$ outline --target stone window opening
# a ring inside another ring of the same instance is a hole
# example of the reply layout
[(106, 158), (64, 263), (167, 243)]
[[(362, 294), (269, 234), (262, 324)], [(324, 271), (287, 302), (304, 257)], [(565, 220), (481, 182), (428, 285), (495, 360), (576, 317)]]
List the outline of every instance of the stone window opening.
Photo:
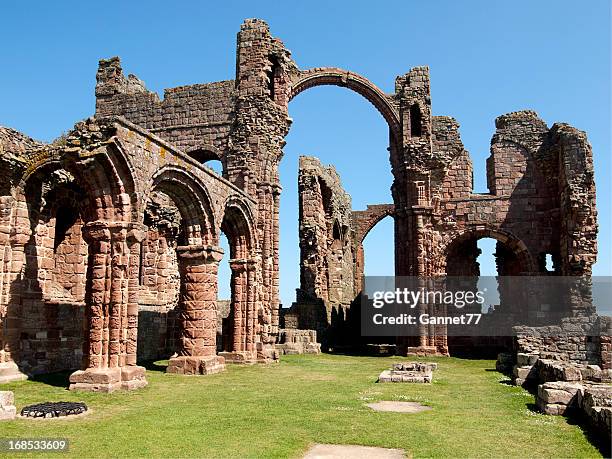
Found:
[(547, 273), (554, 273), (558, 271), (557, 266), (555, 254), (547, 252), (540, 255), (540, 271)]
[(280, 70), (280, 65), (276, 56), (270, 55), (268, 59), (270, 63), (270, 69), (266, 72), (268, 83), (267, 81), (268, 92), (270, 99), (274, 101), (276, 98), (276, 81), (278, 78)]
[(422, 118), (421, 111), (419, 105), (417, 103), (410, 105), (410, 127), (411, 137), (421, 137), (422, 133)]
[(67, 233), (72, 226), (76, 223), (77, 217), (73, 209), (65, 207), (59, 207), (56, 213), (55, 229), (54, 246), (54, 252), (56, 255), (59, 245), (66, 239)]
[(337, 219), (334, 223), (332, 233), (332, 237), (335, 242), (337, 240), (340, 241), (344, 238), (342, 238), (342, 233), (338, 222)]

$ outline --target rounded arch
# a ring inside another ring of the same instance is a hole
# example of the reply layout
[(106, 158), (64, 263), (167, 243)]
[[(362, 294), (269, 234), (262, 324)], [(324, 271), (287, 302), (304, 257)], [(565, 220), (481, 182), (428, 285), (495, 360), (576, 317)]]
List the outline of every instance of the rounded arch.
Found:
[(221, 160), (223, 155), (221, 151), (213, 145), (209, 144), (200, 144), (186, 151), (186, 154), (195, 160), (201, 163), (204, 163), (211, 160)]
[(180, 213), (187, 243), (197, 245), (212, 245), (218, 238), (211, 198), (207, 190), (194, 176), (184, 169), (174, 166), (167, 166), (158, 170), (153, 176), (150, 192), (159, 191), (169, 196), (174, 202)]
[(221, 220), (220, 230), (225, 234), (229, 241), (231, 259), (246, 259), (251, 257), (257, 245), (255, 226), (255, 221), (249, 205), (242, 199), (237, 196), (231, 196), (224, 202), (223, 212), (223, 216)]
[(502, 244), (515, 255), (519, 264), (523, 269), (523, 273), (533, 273), (538, 272), (538, 265), (524, 242), (509, 232), (504, 230), (487, 225), (473, 228), (466, 228), (448, 239), (441, 247), (441, 253), (443, 256), (439, 258), (443, 264), (442, 271), (446, 271), (446, 265), (449, 255), (456, 252), (461, 245), (471, 240), (478, 240), (484, 238), (489, 238), (494, 239)]
[(369, 215), (369, 218), (365, 219), (363, 224), (359, 226), (356, 232), (356, 238), (359, 243), (362, 244), (367, 236), (374, 227), (380, 222), (387, 217), (391, 217), (395, 218), (393, 206), (386, 206), (382, 208), (377, 212)]
[(345, 87), (359, 94), (365, 98), (379, 111), (386, 121), (390, 129), (392, 138), (396, 144), (400, 145), (400, 130), (399, 114), (387, 95), (380, 89), (366, 78), (355, 73), (338, 68), (328, 68), (316, 68), (300, 72), (292, 84), (289, 101), (305, 90), (316, 86), (327, 85), (331, 85)]
[(91, 202), (92, 215), (88, 216), (90, 220), (128, 221), (135, 220), (136, 210), (134, 199), (136, 192), (133, 169), (128, 156), (117, 141), (90, 151), (85, 150), (71, 151), (50, 146), (33, 153), (29, 160), (28, 166), (21, 178), (16, 191), (17, 199), (23, 199), (28, 185), (35, 176), (46, 176), (51, 172), (63, 169), (71, 174), (86, 194), (82, 197)]

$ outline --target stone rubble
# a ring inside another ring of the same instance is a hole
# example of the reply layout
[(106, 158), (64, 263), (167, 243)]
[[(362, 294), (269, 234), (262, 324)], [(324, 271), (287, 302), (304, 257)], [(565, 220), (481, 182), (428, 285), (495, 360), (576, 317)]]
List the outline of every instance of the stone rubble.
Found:
[(393, 364), (390, 370), (385, 370), (381, 372), (377, 382), (384, 383), (392, 382), (395, 383), (431, 383), (433, 378), (433, 371), (437, 369), (437, 363), (409, 362), (404, 362)]

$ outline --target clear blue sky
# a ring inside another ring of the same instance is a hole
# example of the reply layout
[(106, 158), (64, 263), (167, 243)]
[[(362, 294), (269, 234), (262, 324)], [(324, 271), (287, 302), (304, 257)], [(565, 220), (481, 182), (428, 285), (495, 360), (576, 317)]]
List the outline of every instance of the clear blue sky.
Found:
[[(550, 125), (556, 121), (567, 122), (586, 131), (594, 148), (600, 229), (599, 242), (600, 255), (595, 274), (612, 275), (611, 243), (610, 76), (610, 0), (566, 1), (405, 1), (394, 2), (348, 1), (324, 2), (183, 2), (154, 1), (56, 2), (40, 1), (4, 2), (2, 6), (0, 94), (0, 122), (42, 140), (51, 140), (94, 112), (94, 86), (98, 58), (120, 55), (126, 72), (135, 74), (161, 95), (166, 87), (235, 78), (235, 36), (243, 19), (256, 16), (269, 22), (273, 35), (282, 39), (300, 67), (338, 66), (363, 74), (388, 93), (393, 91), (395, 77), (418, 65), (430, 66), (433, 114), (454, 116), (460, 122), (463, 141), (475, 164), (475, 191), (486, 191), (485, 164), (496, 115), (531, 107)], [(387, 149), (387, 128), (381, 116), (363, 98), (342, 88), (326, 87), (305, 91), (289, 105), (294, 121), (281, 167), (283, 191), (281, 206), (281, 297), (286, 306), (293, 300), (299, 277), (297, 231), (297, 157), (302, 154), (319, 156), (324, 162), (335, 164), (357, 210), (369, 203), (390, 202), (391, 179)], [(392, 274), (392, 222), (386, 218), (366, 239), (366, 271), (371, 274)], [(492, 272), (490, 257), (483, 267), (484, 274)], [(222, 284), (221, 294), (227, 297), (227, 288)]]

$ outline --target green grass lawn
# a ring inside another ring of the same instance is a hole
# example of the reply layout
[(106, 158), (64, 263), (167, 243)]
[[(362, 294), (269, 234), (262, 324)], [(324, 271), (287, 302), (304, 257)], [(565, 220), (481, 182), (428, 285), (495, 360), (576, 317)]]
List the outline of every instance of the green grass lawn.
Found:
[[(147, 373), (149, 387), (137, 391), (108, 394), (76, 393), (64, 390), (65, 376), (3, 385), (2, 390), (14, 390), (18, 412), (24, 405), (46, 401), (86, 401), (92, 412), (87, 416), (70, 420), (21, 420), (0, 423), (0, 437), (66, 437), (71, 441), (68, 456), (87, 457), (129, 456), (180, 457), (300, 457), (312, 443), (355, 444), (403, 449), (413, 457), (600, 457), (598, 450), (590, 444), (582, 430), (562, 417), (545, 416), (532, 412), (533, 396), (522, 389), (502, 383), (508, 379), (494, 370), (494, 361), (447, 358), (427, 359), (440, 363), (432, 384), (376, 384), (378, 373), (400, 358), (360, 357), (322, 355), (318, 356), (284, 356), (280, 364), (251, 366), (229, 366), (225, 373), (200, 377), (166, 375), (161, 362)], [(374, 412), (363, 404), (379, 400), (417, 401), (434, 409), (417, 414)]]

